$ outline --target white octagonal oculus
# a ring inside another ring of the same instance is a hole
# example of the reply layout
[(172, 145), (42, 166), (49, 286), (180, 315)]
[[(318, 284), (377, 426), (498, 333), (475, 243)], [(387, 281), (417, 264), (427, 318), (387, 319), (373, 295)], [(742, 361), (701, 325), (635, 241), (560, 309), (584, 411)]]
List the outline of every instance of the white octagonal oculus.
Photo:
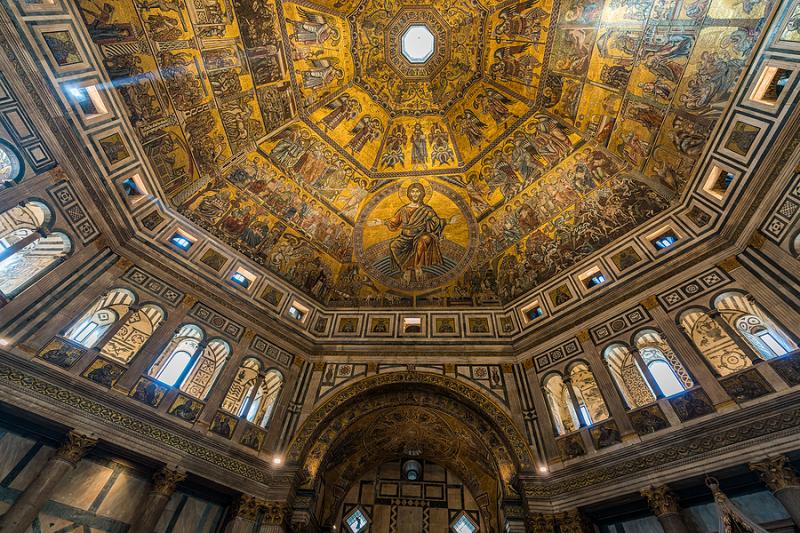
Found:
[(401, 40), (401, 50), (404, 56), (409, 62), (417, 64), (425, 63), (433, 54), (435, 47), (435, 37), (425, 25), (421, 24), (413, 24), (408, 27), (402, 35)]

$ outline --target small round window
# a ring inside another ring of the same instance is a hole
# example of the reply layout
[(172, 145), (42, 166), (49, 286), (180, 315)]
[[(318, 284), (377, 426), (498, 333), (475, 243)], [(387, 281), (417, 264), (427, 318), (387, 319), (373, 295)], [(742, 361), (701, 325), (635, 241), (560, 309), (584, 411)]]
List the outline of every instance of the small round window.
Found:
[(0, 140), (0, 184), (9, 181), (19, 181), (22, 176), (22, 167), (21, 162), (15, 150), (3, 140)]

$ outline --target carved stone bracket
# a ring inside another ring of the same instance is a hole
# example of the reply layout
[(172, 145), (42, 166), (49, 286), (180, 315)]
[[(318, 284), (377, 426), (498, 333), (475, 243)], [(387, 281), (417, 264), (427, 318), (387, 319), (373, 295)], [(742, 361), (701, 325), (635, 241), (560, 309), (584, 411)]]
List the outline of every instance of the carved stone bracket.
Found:
[(82, 434), (71, 430), (67, 435), (67, 441), (62, 444), (56, 454), (57, 458), (68, 462), (74, 465), (78, 463), (85, 454), (96, 445), (97, 439)]
[(258, 502), (260, 507), (263, 511), (263, 523), (270, 525), (282, 525), (286, 521), (289, 509), (286, 502), (274, 501), (262, 501)]
[(780, 456), (772, 457), (760, 462), (749, 463), (750, 469), (758, 473), (761, 479), (773, 493), (791, 487), (800, 487), (800, 481), (790, 464), (786, 456)]
[(680, 512), (680, 508), (677, 497), (671, 491), (668, 486), (663, 485), (658, 487), (652, 487), (648, 489), (642, 489), (641, 493), (646, 499), (654, 514), (658, 517), (670, 514), (676, 514)]

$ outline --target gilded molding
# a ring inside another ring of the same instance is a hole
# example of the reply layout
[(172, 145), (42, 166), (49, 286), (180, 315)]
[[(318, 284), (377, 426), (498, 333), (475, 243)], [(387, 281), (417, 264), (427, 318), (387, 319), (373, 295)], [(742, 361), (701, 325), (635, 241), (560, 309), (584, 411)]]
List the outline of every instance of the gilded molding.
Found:
[(800, 481), (788, 460), (786, 456), (780, 455), (781, 456), (771, 457), (759, 462), (754, 462), (749, 464), (750, 469), (758, 473), (761, 479), (773, 493), (792, 487), (800, 487)]

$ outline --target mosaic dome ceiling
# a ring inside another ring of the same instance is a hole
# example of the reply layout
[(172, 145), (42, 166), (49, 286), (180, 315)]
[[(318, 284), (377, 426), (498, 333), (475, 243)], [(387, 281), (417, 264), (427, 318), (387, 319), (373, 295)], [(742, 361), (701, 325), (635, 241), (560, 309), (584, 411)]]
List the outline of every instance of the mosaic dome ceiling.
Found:
[(296, 0), (79, 0), (80, 11), (170, 203), (182, 215), (320, 303), (345, 307), (507, 303), (568, 268), (659, 213), (682, 191), (760, 36), (770, 3), (762, 0), (534, 0), (499, 2), (491, 0), (320, 0), (316, 3)]

